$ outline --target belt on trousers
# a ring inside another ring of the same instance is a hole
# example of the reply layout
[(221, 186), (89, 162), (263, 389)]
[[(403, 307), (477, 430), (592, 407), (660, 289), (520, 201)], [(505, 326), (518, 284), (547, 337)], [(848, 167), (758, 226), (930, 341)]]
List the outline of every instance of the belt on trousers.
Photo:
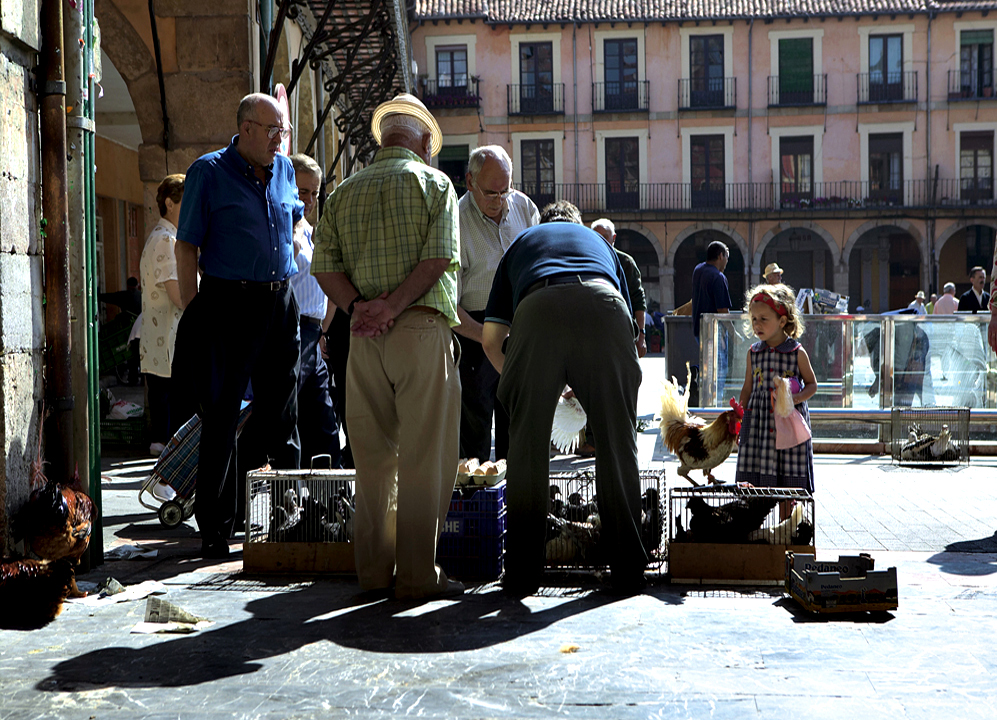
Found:
[(302, 315), (300, 318), (301, 324), (309, 324), (316, 325), (321, 327), (322, 323), (322, 319)]
[(202, 282), (208, 281), (212, 285), (226, 286), (235, 289), (239, 289), (252, 291), (275, 292), (283, 291), (289, 287), (289, 279), (279, 281), (263, 282), (259, 281), (245, 280), (224, 279), (211, 276), (205, 276), (202, 280)]
[(405, 309), (418, 312), (428, 314), (443, 316), (443, 314), (440, 310), (428, 306), (420, 305), (412, 305)]
[(521, 299), (526, 297), (536, 291), (551, 286), (569, 284), (580, 284), (584, 282), (595, 281), (600, 281), (610, 285), (609, 281), (604, 275), (595, 273), (576, 273), (565, 275), (556, 275), (541, 279), (530, 286), (527, 289), (522, 295)]

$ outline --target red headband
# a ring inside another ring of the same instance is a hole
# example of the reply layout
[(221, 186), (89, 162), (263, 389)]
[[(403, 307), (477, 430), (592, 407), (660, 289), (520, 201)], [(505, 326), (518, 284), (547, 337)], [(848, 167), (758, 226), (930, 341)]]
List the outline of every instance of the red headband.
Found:
[(761, 302), (769, 305), (779, 316), (787, 316), (788, 312), (786, 308), (780, 304), (777, 304), (769, 295), (762, 293), (757, 293), (751, 300), (751, 302)]

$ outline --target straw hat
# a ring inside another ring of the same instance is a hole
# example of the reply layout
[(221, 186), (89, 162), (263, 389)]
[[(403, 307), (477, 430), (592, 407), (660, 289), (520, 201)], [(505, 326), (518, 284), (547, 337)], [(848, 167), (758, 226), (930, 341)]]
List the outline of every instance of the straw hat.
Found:
[(374, 138), (380, 145), (381, 139), (381, 122), (386, 116), (394, 114), (405, 114), (416, 118), (424, 123), (431, 133), (431, 156), (436, 156), (442, 148), (443, 138), (439, 125), (433, 116), (419, 99), (409, 93), (402, 93), (378, 106), (374, 111), (371, 122), (371, 130)]
[(915, 299), (925, 300), (925, 295), (924, 291), (923, 291), (918, 290), (915, 296)]
[(766, 277), (773, 273), (784, 273), (784, 271), (778, 264), (773, 262), (767, 265), (763, 274)]

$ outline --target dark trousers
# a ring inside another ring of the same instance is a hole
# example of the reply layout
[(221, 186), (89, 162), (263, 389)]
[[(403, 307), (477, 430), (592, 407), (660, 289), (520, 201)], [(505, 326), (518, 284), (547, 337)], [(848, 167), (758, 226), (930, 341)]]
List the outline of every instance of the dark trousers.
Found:
[(298, 385), (298, 430), (301, 443), (301, 457), (305, 467), (310, 466), (311, 457), (322, 454), (330, 454), (333, 469), (341, 467), (341, 455), (338, 420), (330, 393), (330, 378), (326, 363), (322, 356), (319, 344), (322, 332), (321, 325), (303, 317), (300, 327), (301, 355)]
[[(509, 447), (509, 417), (501, 403), (495, 399), (500, 376), (485, 355), (481, 344), (461, 335), (459, 339), (461, 346), (460, 374), (462, 387), (462, 400), (460, 434), (460, 454), (462, 458), (477, 458), (483, 462), (490, 458), (492, 443), (492, 419), (494, 413), (495, 425), (495, 459), (507, 459)], [(484, 321), (484, 311), (467, 313), (478, 322)]]
[[(337, 418), (346, 419), (346, 372), (351, 340), (350, 329), (350, 316), (338, 308), (332, 320), (327, 333), (326, 342), (327, 353), (329, 357), (328, 366), (333, 378), (333, 386), (331, 393)], [(350, 469), (355, 468), (347, 425), (344, 421), (342, 427), (344, 438), (341, 454), (341, 467)]]
[(158, 376), (147, 372), (145, 376), (147, 389), (148, 407), (150, 418), (150, 435), (152, 442), (164, 444), (168, 443), (173, 434), (170, 412), (170, 394), (171, 378)]
[(178, 430), (198, 412), (198, 404), (196, 384), (200, 372), (199, 355), (202, 339), (205, 333), (199, 321), (198, 309), (200, 305), (196, 296), (185, 310), (178, 324), (169, 388), (169, 437), (175, 435)]
[(570, 385), (586, 411), (596, 444), (596, 485), (603, 543), (613, 576), (629, 579), (645, 568), (648, 559), (640, 538), (641, 499), (636, 441), (636, 401), (642, 375), (634, 344), (632, 319), (621, 295), (603, 283), (554, 285), (531, 293), (519, 303), (510, 333), (504, 367), (497, 394), (509, 412), (511, 421), (507, 490), (506, 580), (513, 586), (534, 587), (540, 584), (545, 560), (546, 519), (549, 497), (549, 459), (550, 431), (558, 398), (565, 384)]
[(229, 473), (235, 442), (240, 405), (251, 379), (254, 394), (252, 420), (258, 431), (255, 440), (276, 469), (298, 469), (300, 461), (300, 447), (297, 429), (297, 379), (299, 367), (299, 310), (289, 287), (276, 291), (242, 287), (237, 283), (204, 276), (194, 302), (204, 331), (198, 351), (200, 372), (195, 383), (202, 424), (195, 502), (195, 516), (205, 545), (227, 540), (232, 531), (237, 509), (237, 487)]

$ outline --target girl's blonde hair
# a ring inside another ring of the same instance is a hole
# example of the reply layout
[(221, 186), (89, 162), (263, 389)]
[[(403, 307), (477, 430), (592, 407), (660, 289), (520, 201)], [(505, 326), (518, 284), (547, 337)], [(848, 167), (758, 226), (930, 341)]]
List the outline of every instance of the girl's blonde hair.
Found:
[(747, 311), (744, 322), (744, 330), (749, 336), (753, 333), (750, 316), (750, 306), (760, 294), (764, 298), (757, 300), (771, 306), (779, 316), (784, 309), (787, 320), (784, 330), (790, 338), (799, 338), (803, 334), (805, 327), (805, 322), (801, 313), (795, 302), (796, 296), (795, 291), (789, 285), (781, 284), (759, 284), (747, 291), (744, 306)]

